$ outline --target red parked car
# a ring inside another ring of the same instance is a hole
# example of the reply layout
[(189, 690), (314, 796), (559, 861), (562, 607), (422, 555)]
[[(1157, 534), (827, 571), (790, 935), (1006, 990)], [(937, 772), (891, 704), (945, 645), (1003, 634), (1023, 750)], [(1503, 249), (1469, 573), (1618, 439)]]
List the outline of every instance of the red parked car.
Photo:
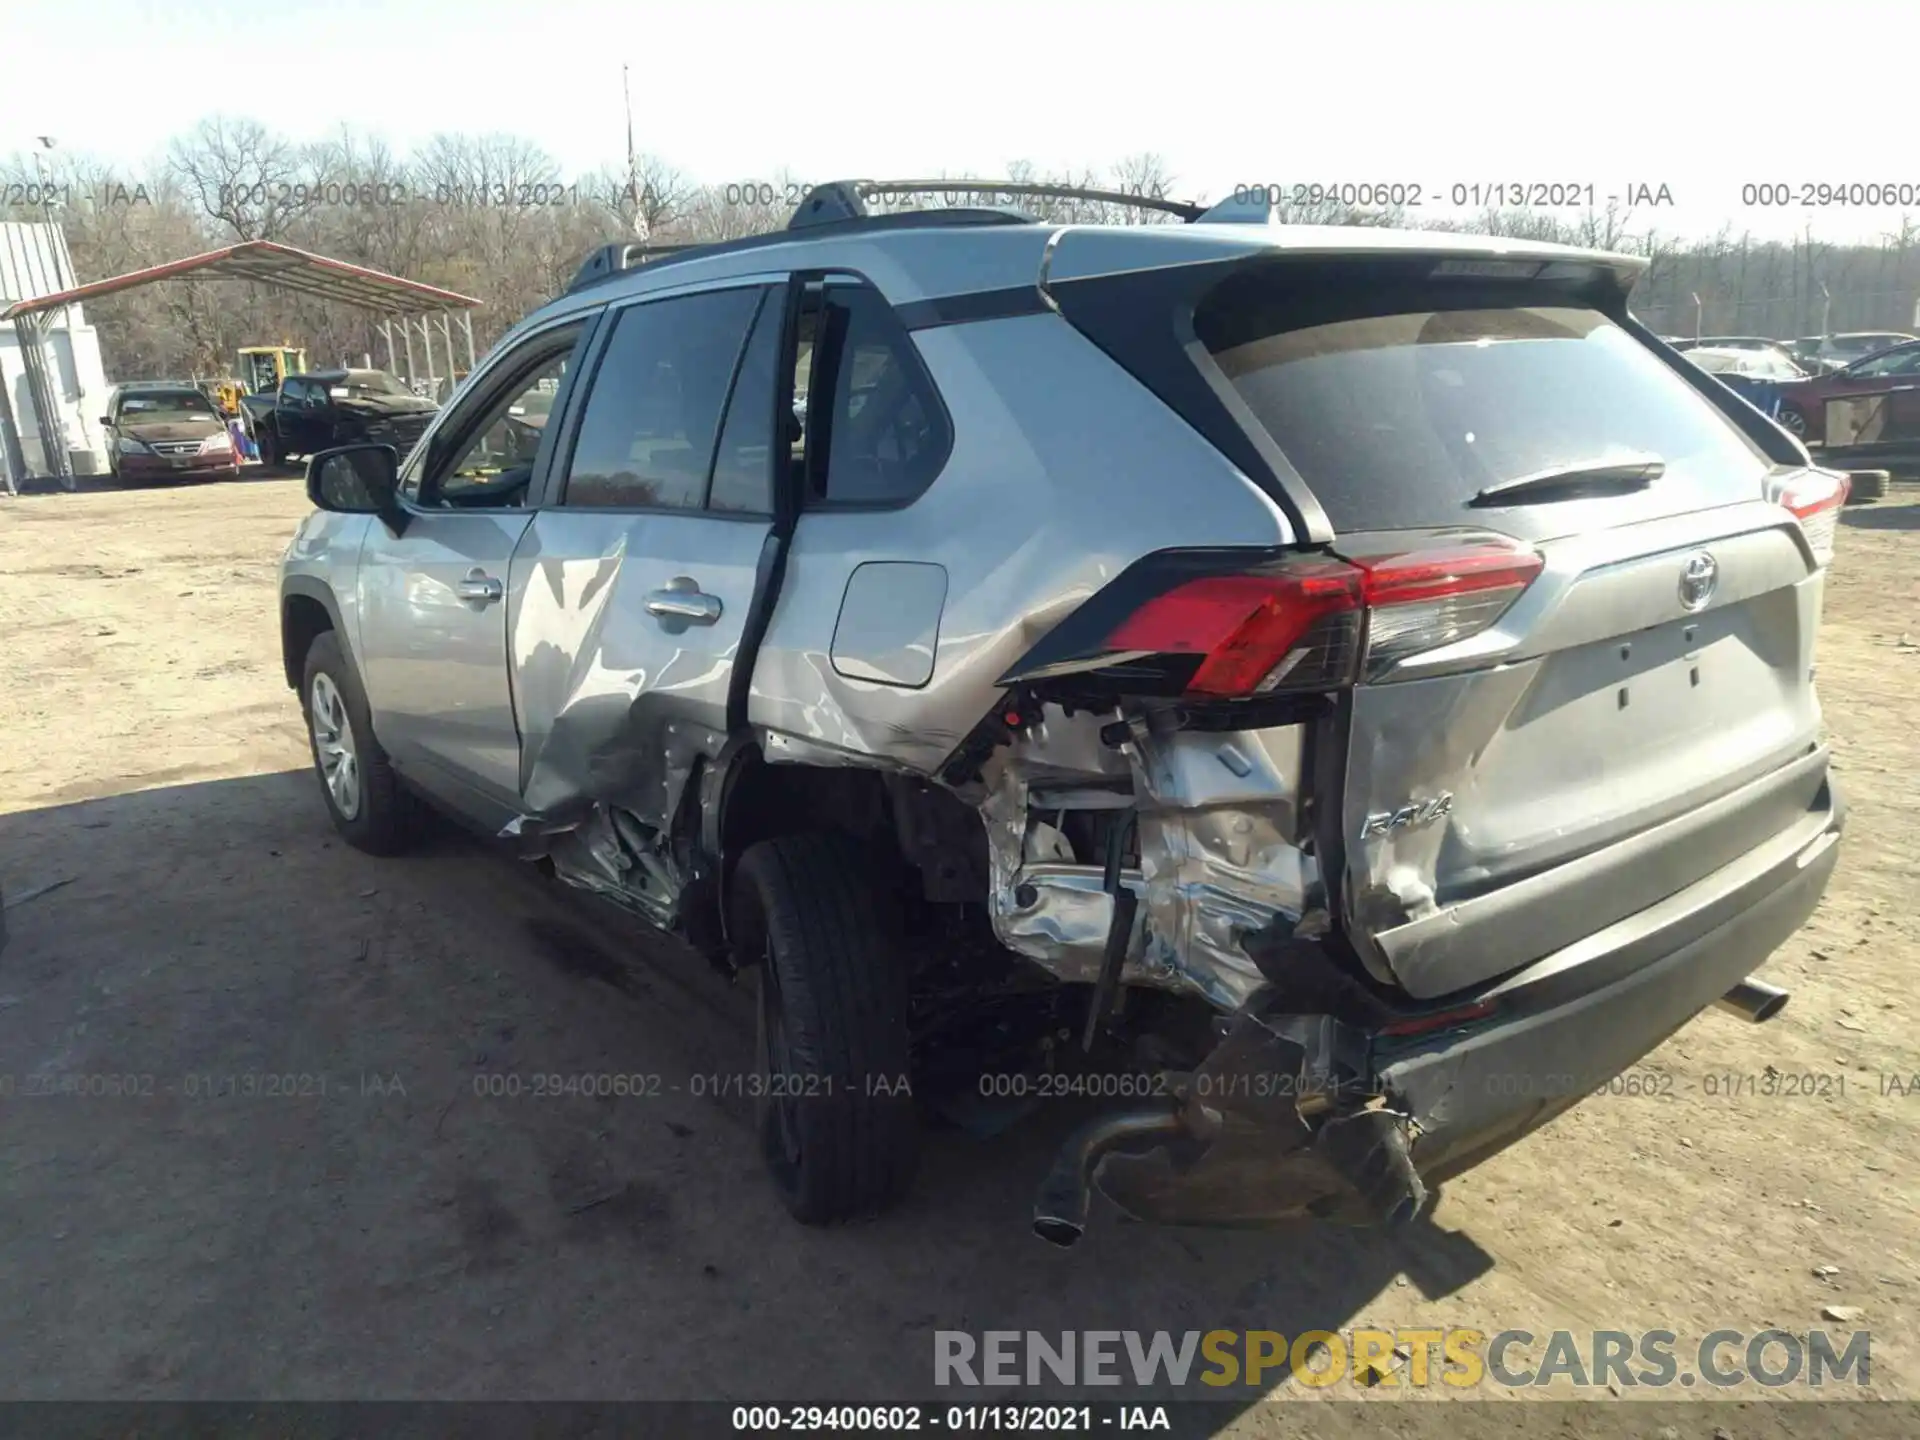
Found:
[(230, 480), (238, 475), (238, 459), (224, 418), (207, 397), (193, 385), (129, 384), (115, 389), (106, 414), (99, 419), (108, 440), (110, 473), (116, 480), (197, 479)]
[(1780, 385), (1779, 424), (1808, 443), (1820, 443), (1824, 440), (1825, 406), (1829, 400), (1885, 391), (1903, 384), (1920, 385), (1920, 340), (1906, 342), (1862, 358), (1833, 373)]

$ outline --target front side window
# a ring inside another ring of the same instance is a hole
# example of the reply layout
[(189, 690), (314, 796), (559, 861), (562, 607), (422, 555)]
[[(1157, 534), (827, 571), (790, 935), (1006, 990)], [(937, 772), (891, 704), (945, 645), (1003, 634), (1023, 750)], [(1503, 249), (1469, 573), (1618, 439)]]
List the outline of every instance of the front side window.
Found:
[(1910, 350), (1893, 351), (1872, 356), (1857, 363), (1850, 368), (1850, 375), (1865, 378), (1911, 374), (1920, 366), (1920, 346)]
[(594, 373), (571, 456), (562, 504), (569, 507), (700, 509), (704, 506), (721, 420), (750, 327), (764, 300), (761, 289), (743, 288), (701, 293), (634, 305), (618, 314), (612, 335)]
[(422, 504), (459, 509), (512, 507), (525, 505), (544, 433), (546, 411), (529, 414), (528, 398), (556, 391), (566, 375), (581, 334), (580, 326), (566, 326), (527, 342), (524, 352), (503, 366), (503, 383), (480, 402), (471, 429), (454, 416), (457, 449), (446, 466), (435, 466), (432, 482), (422, 488)]

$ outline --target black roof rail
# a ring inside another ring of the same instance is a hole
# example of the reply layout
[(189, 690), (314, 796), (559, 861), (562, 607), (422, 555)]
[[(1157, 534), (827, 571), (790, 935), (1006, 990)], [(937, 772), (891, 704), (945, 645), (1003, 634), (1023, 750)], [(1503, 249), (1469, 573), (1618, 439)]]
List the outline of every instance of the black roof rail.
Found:
[(587, 258), (564, 293), (570, 294), (602, 283), (644, 264), (650, 267), (781, 244), (839, 230), (863, 234), (875, 230), (904, 230), (969, 225), (1034, 224), (1032, 217), (1005, 210), (955, 207), (951, 209), (900, 212), (819, 222), (807, 227), (808, 235), (797, 236), (787, 229), (753, 234), (733, 240), (708, 243), (657, 244), (637, 242), (617, 242), (598, 248)]
[(688, 244), (651, 244), (644, 242), (614, 242), (600, 247), (589, 254), (576, 273), (566, 292), (570, 293), (610, 278), (660, 255), (674, 253), (700, 247)]
[(923, 194), (941, 194), (977, 197), (990, 203), (999, 214), (1021, 197), (1076, 199), (1165, 212), (1191, 223), (1206, 212), (1206, 206), (1130, 192), (1038, 182), (980, 179), (912, 179), (887, 181), (857, 180), (837, 181), (815, 186), (801, 201), (787, 228), (798, 229), (870, 217), (866, 202), (869, 198)]

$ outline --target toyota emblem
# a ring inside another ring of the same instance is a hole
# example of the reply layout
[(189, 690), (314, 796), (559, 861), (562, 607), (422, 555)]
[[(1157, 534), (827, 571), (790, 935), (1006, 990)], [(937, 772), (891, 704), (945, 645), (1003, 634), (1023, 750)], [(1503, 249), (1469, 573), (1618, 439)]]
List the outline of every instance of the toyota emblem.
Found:
[(1679, 581), (1679, 597), (1684, 608), (1690, 611), (1699, 610), (1707, 604), (1715, 592), (1718, 576), (1718, 564), (1710, 553), (1700, 552), (1690, 557), (1684, 564)]

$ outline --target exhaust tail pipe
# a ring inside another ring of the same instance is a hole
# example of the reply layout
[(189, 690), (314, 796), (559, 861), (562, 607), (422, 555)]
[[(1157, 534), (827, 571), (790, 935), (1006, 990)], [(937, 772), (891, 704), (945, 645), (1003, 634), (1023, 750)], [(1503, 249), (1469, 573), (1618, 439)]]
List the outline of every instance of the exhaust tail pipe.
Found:
[(1749, 978), (1737, 984), (1716, 1002), (1717, 1006), (1755, 1024), (1770, 1020), (1784, 1008), (1790, 997), (1789, 991)]
[(1402, 1117), (1383, 1109), (1370, 1109), (1327, 1122), (1316, 1137), (1316, 1149), (1351, 1186), (1372, 1223), (1391, 1228), (1412, 1222), (1426, 1205), (1429, 1193), (1414, 1165)]
[(1186, 1134), (1175, 1111), (1159, 1108), (1146, 1108), (1119, 1112), (1099, 1118), (1082, 1127), (1066, 1141), (1041, 1186), (1035, 1202), (1033, 1224), (1034, 1233), (1055, 1246), (1070, 1247), (1084, 1235), (1089, 1212), (1093, 1173), (1104, 1156), (1117, 1150), (1149, 1150)]

